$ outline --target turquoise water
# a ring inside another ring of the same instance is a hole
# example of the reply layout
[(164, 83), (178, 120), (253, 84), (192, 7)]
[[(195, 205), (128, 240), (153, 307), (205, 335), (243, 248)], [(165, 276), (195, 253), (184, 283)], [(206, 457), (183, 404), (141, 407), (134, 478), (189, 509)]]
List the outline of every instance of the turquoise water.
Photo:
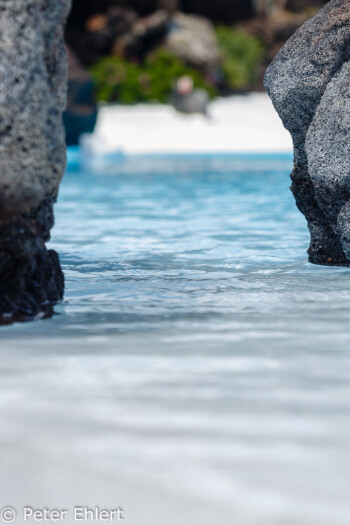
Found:
[[(286, 297), (296, 293), (288, 285), (303, 289), (303, 280), (321, 272), (307, 265), (305, 252), (307, 247), (308, 237), (303, 218), (297, 213), (289, 189), (290, 156), (277, 158), (261, 156), (249, 161), (243, 157), (232, 157), (135, 159), (115, 167), (106, 173), (68, 172), (63, 183), (56, 211), (56, 223), (52, 245), (60, 254), (68, 284), (64, 304), (56, 309), (59, 316), (43, 324), (5, 329), (3, 333), (12, 334), (64, 331), (68, 334), (98, 334), (173, 329), (190, 330), (203, 324), (207, 329), (231, 329), (231, 322), (240, 330), (248, 323), (270, 322), (268, 317), (276, 307), (287, 308)], [(270, 286), (275, 280), (282, 281), (275, 287)]]
[[(220, 516), (220, 523), (257, 524), (349, 524), (348, 488), (350, 480), (350, 411), (349, 354), (350, 286), (349, 269), (319, 268), (307, 263), (308, 235), (304, 219), (297, 211), (289, 188), (290, 156), (137, 157), (101, 168), (68, 171), (61, 188), (51, 246), (60, 253), (66, 279), (65, 299), (52, 320), (1, 328), (0, 413), (4, 425), (0, 433), (0, 447), (15, 443), (17, 452), (1, 465), (0, 480), (12, 479), (12, 485), (4, 482), (7, 503), (25, 493), (31, 469), (44, 462), (34, 496), (45, 494), (54, 502), (57, 493), (67, 502), (73, 490), (46, 473), (60, 470), (62, 479), (77, 479), (88, 456), (90, 479), (99, 479), (107, 492), (122, 479), (169, 499), (173, 498), (186, 509), (180, 523), (194, 525), (193, 513), (205, 505)], [(129, 523), (154, 525), (158, 519), (138, 519), (131, 496), (129, 506)], [(32, 465), (23, 469), (23, 442)], [(98, 495), (97, 483), (89, 488)], [(166, 525), (173, 524), (169, 514)]]

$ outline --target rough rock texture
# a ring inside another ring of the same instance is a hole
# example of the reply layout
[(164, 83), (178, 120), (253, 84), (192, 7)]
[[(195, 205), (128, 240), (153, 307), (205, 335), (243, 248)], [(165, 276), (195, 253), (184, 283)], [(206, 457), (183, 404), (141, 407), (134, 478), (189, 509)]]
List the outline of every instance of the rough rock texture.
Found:
[(66, 102), (66, 55), (63, 39), (63, 29), (70, 5), (69, 0), (0, 0), (0, 214), (0, 316), (4, 319), (21, 319), (33, 317), (49, 304), (63, 298), (63, 277), (57, 256), (45, 249), (44, 244), (50, 237), (50, 230), (53, 224), (53, 205), (56, 199), (59, 184), (65, 169), (66, 157), (62, 115)]
[(292, 175), (292, 190), (296, 199), (297, 206), (307, 219), (311, 237), (309, 252), (310, 261), (317, 264), (350, 266), (350, 146), (349, 142), (350, 120), (349, 56), (350, 52), (350, 0), (332, 0), (313, 18), (305, 23), (291, 38), (277, 56), (266, 73), (265, 86), (285, 126), (292, 135), (295, 150), (294, 169)]
[(39, 251), (32, 255), (2, 253), (0, 262), (1, 282), (0, 307), (0, 324), (6, 324), (16, 321), (23, 321), (50, 316), (53, 312), (53, 305), (63, 296), (64, 286), (64, 279), (57, 253), (42, 247)]

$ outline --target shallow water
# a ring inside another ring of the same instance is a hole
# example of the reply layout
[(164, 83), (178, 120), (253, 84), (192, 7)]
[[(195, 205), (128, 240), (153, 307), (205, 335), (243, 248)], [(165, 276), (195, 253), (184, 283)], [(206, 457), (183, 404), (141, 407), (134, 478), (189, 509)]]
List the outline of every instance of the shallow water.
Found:
[[(290, 156), (216, 157), (138, 158), (93, 172), (68, 172), (62, 185), (51, 246), (60, 252), (66, 278), (66, 296), (52, 320), (1, 328), (0, 445), (6, 454), (2, 461), (0, 479), (6, 503), (28, 503), (28, 493), (35, 500), (72, 504), (74, 497), (100, 499), (118, 485), (129, 484), (126, 513), (131, 524), (196, 524), (196, 512), (203, 525), (212, 508), (220, 523), (292, 525), (349, 523), (348, 487), (350, 480), (350, 382), (350, 277), (348, 269), (322, 268), (307, 264), (308, 235), (304, 218), (297, 212), (289, 188)], [(152, 486), (147, 502), (165, 500), (158, 517), (137, 514), (134, 507)], [(174, 503), (184, 509), (180, 520), (169, 514)], [(33, 486), (32, 471), (38, 472), (38, 479)]]

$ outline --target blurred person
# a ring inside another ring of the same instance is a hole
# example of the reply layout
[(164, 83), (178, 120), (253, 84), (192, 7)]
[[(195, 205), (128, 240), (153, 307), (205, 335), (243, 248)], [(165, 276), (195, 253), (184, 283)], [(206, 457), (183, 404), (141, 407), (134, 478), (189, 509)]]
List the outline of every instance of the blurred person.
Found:
[(178, 79), (174, 89), (171, 101), (176, 110), (182, 113), (188, 114), (199, 113), (208, 116), (208, 112), (207, 112), (209, 101), (209, 97), (206, 91), (198, 88), (194, 88), (194, 84), (193, 79), (189, 76), (183, 76)]

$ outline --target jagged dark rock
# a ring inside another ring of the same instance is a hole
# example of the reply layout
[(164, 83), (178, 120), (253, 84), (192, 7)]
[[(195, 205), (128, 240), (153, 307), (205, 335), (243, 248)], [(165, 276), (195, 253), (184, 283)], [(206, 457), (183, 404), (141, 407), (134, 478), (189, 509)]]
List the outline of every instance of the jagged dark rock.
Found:
[(53, 305), (63, 297), (64, 287), (64, 278), (57, 253), (52, 250), (47, 250), (44, 246), (34, 254), (14, 254), (7, 252), (0, 252), (1, 291), (0, 296), (0, 324), (6, 324), (16, 321), (24, 321), (50, 316), (53, 312)]
[(267, 70), (265, 78), (265, 86), (285, 126), (292, 136), (294, 145), (294, 169), (292, 175), (292, 189), (298, 208), (306, 217), (311, 236), (309, 255), (309, 261), (316, 264), (350, 266), (350, 147), (349, 140), (350, 122), (349, 115), (350, 103), (349, 72), (350, 38), (350, 0), (332, 0), (313, 18), (306, 22), (290, 39)]
[(66, 157), (62, 113), (66, 104), (66, 54), (63, 38), (63, 29), (70, 5), (70, 0), (47, 0), (0, 0), (0, 196), (0, 322), (33, 318), (63, 297), (63, 277), (57, 254), (47, 250), (44, 244), (50, 237), (50, 230), (53, 224), (53, 206), (56, 199), (59, 185), (65, 169)]

